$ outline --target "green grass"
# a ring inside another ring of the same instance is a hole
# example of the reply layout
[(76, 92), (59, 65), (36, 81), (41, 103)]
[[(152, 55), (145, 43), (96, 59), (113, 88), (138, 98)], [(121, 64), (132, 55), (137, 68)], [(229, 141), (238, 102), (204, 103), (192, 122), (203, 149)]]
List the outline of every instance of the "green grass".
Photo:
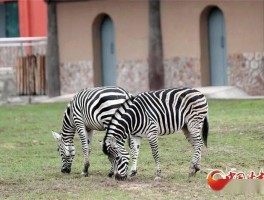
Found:
[(99, 142), (104, 136), (104, 132), (96, 132), (94, 139), (92, 153), (90, 159), (89, 177), (81, 177), (83, 159), (78, 134), (75, 138), (76, 154), (71, 174), (67, 175), (60, 173), (61, 161), (56, 148), (56, 143), (51, 134), (51, 130), (60, 130), (63, 113), (67, 103), (41, 104), (9, 106), (0, 106), (0, 199), (114, 199), (214, 199), (262, 199), (264, 196), (260, 194), (234, 195), (214, 192), (208, 187), (206, 177), (210, 169), (220, 169), (226, 172), (235, 167), (238, 171), (249, 172), (253, 170), (257, 172), (264, 167), (264, 100), (209, 100), (209, 116), (210, 130), (208, 140), (208, 148), (203, 148), (202, 155), (201, 172), (191, 179), (188, 178), (188, 169), (192, 154), (191, 146), (185, 139), (182, 133), (175, 134), (158, 138), (162, 173), (162, 178), (159, 182), (154, 180), (155, 167), (150, 148), (146, 140), (142, 141), (139, 158), (137, 177), (123, 182), (119, 182), (106, 176), (110, 167), (108, 159), (102, 152)]

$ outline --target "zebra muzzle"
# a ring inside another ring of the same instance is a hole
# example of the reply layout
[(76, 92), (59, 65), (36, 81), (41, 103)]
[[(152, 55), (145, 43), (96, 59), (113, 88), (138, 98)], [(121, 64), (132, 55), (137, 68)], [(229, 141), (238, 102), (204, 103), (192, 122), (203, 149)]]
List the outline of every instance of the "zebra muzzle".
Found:
[(63, 173), (70, 173), (71, 172), (71, 168), (62, 168), (61, 171)]
[(128, 175), (122, 176), (118, 173), (115, 175), (115, 179), (119, 181), (123, 181), (126, 180), (127, 176)]

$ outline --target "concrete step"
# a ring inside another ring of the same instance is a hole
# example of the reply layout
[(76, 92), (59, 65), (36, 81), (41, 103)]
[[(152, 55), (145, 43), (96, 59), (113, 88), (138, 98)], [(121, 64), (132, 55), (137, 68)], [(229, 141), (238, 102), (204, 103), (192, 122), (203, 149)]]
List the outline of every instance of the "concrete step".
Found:
[(234, 86), (210, 86), (206, 87), (199, 87), (195, 89), (197, 89), (203, 93), (209, 99), (259, 99), (259, 98), (263, 99), (264, 97), (264, 96), (250, 96), (242, 90)]

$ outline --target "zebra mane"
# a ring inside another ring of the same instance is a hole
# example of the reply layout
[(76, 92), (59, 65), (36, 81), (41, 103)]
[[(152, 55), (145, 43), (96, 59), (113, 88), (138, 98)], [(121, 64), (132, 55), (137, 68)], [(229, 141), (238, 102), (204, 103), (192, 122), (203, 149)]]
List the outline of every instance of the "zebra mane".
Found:
[(110, 126), (110, 124), (115, 118), (117, 121), (116, 115), (123, 113), (121, 112), (122, 108), (124, 111), (123, 111), (124, 113), (127, 109), (126, 105), (130, 105), (131, 102), (132, 104), (135, 98), (133, 95), (131, 98), (124, 101), (116, 111), (113, 115), (110, 122), (109, 123), (107, 129), (108, 130)]
[[(118, 88), (124, 92), (125, 94), (126, 92), (126, 95), (130, 98), (126, 100), (126, 101), (130, 99), (131, 100), (133, 101), (135, 97), (126, 90), (124, 88), (118, 87), (116, 88)], [(125, 103), (125, 102), (124, 101), (124, 103)]]
[[(75, 127), (73, 120), (73, 113), (72, 109), (73, 111), (72, 106), (73, 100), (71, 100), (68, 104), (65, 110), (63, 118), (63, 122), (62, 131), (65, 131), (66, 128), (67, 132), (71, 130), (69, 129), (74, 129)], [(68, 124), (67, 125), (67, 126), (64, 125)]]

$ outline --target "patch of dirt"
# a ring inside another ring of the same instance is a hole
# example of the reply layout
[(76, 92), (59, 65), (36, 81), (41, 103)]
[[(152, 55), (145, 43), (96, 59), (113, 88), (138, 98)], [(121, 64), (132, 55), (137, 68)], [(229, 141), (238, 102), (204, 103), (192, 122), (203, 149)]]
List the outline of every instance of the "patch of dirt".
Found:
[(5, 144), (1, 144), (1, 148), (11, 149), (15, 149), (16, 147), (16, 145), (15, 144), (7, 143), (3, 143)]
[(16, 145), (16, 146), (21, 147), (28, 146), (26, 147), (31, 146), (35, 146), (48, 144), (46, 142), (42, 142), (37, 140), (31, 140), (33, 141), (23, 142), (18, 142)]
[(3, 181), (5, 180), (0, 180), (0, 185), (7, 186), (18, 185), (23, 183), (23, 180), (21, 179), (16, 179), (18, 180), (13, 180), (7, 181), (9, 180)]
[(0, 200), (1, 198), (1, 197), (6, 198), (10, 196), (10, 194), (14, 192), (18, 186), (24, 184), (24, 181), (22, 179), (18, 179), (16, 180), (0, 180)]
[(133, 191), (144, 190), (147, 188), (149, 189), (151, 188), (151, 184), (142, 182), (127, 182), (119, 184), (119, 188), (121, 188), (123, 190)]
[[(136, 177), (132, 179), (134, 180), (119, 183), (118, 187), (125, 192), (127, 191), (131, 192), (140, 196), (148, 195), (148, 197), (156, 197), (153, 199), (164, 199), (163, 196), (165, 193), (168, 198), (173, 197), (182, 197), (182, 199), (201, 199), (199, 198), (198, 198), (203, 189), (203, 185), (198, 185), (196, 181), (191, 181), (180, 183), (171, 182), (171, 180), (166, 178), (162, 178), (158, 180), (150, 179), (148, 179), (140, 177), (140, 179)], [(192, 192), (190, 192), (190, 187), (192, 188)]]
[(53, 170), (57, 170), (59, 168), (57, 166), (53, 165), (45, 165), (47, 166), (43, 166), (42, 169), (45, 171), (49, 170), (49, 171)]
[(221, 153), (219, 152), (224, 153), (232, 154), (237, 152), (239, 150), (235, 148), (236, 147), (225, 145), (227, 146), (222, 147), (218, 146), (219, 147), (208, 147), (207, 149), (205, 148), (204, 152), (211, 153)]
[(52, 185), (47, 189), (51, 190), (60, 191), (65, 191), (74, 190), (78, 188), (76, 185), (70, 185), (58, 183), (58, 184)]
[(145, 180), (147, 179), (134, 177), (131, 179), (126, 180), (128, 181), (122, 182), (118, 182), (118, 187), (122, 190), (139, 192), (142, 191), (152, 191), (165, 192), (172, 191), (173, 189), (172, 185), (168, 182), (162, 179), (158, 180), (154, 180), (154, 176), (153, 175), (153, 180)]

